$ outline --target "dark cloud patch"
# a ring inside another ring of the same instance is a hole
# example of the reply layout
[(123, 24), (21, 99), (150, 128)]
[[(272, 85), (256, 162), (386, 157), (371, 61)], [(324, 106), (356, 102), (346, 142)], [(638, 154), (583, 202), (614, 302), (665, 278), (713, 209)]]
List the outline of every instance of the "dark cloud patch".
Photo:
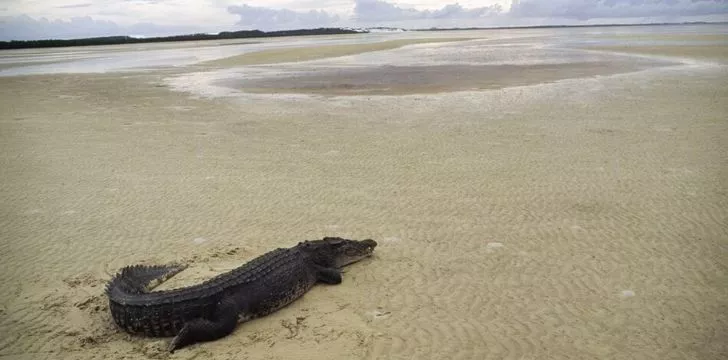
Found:
[(510, 15), (517, 17), (552, 18), (561, 18), (583, 20), (601, 18), (678, 17), (716, 15), (728, 13), (728, 1), (724, 0), (519, 0), (514, 0), (510, 10)]
[(334, 14), (330, 14), (323, 10), (313, 10), (305, 12), (299, 12), (286, 9), (275, 9), (245, 5), (227, 7), (228, 12), (238, 16), (239, 20), (236, 24), (250, 29), (269, 30), (320, 27), (332, 26), (340, 21), (340, 17)]
[(49, 20), (45, 18), (34, 19), (26, 15), (3, 18), (0, 22), (0, 37), (4, 40), (17, 40), (46, 39), (50, 38), (59, 39), (76, 38), (80, 37), (121, 35), (120, 28), (116, 23), (109, 21), (95, 20), (90, 17), (75, 17), (68, 20)]
[[(32, 18), (26, 15), (0, 17), (0, 40), (17, 40), (59, 38), (59, 39), (119, 35), (157, 36), (242, 29), (274, 30), (324, 27), (355, 26), (363, 27), (386, 26), (409, 28), (497, 26), (551, 24), (573, 25), (589, 23), (612, 22), (632, 23), (650, 21), (725, 20), (728, 13), (728, 0), (514, 0), (509, 10), (497, 5), (469, 8), (463, 7), (455, 1), (436, 10), (421, 10), (397, 5), (389, 0), (302, 0), (297, 5), (305, 4), (312, 7), (320, 6), (323, 10), (300, 11), (243, 5), (226, 7), (228, 1), (212, 0), (208, 4), (216, 8), (209, 11), (227, 12), (237, 17), (237, 23), (233, 26), (230, 19), (236, 17), (221, 13), (225, 19), (215, 22), (201, 20), (194, 24), (184, 18), (173, 19), (178, 25), (159, 25), (151, 23), (143, 23), (127, 26), (86, 16), (60, 20), (49, 20), (45, 18)], [(98, 2), (87, 0), (77, 0), (76, 4), (57, 6), (51, 10), (62, 14), (72, 12), (88, 14), (97, 17), (115, 19), (139, 19), (149, 7), (141, 6), (101, 7)], [(130, 5), (161, 3), (169, 2), (173, 6), (189, 6), (167, 0), (121, 0)], [(343, 10), (347, 3), (355, 5), (351, 17), (327, 10), (327, 4)], [(5, 2), (0, 9), (4, 14), (12, 8)]]
[(166, 26), (149, 23), (139, 23), (129, 26), (121, 26), (112, 21), (98, 20), (88, 17), (75, 17), (68, 20), (49, 20), (45, 18), (34, 19), (26, 15), (0, 18), (0, 41), (17, 40), (56, 39), (65, 39), (124, 35), (147, 36), (161, 36), (199, 32), (198, 28), (186, 26)]
[(407, 9), (398, 7), (393, 4), (387, 2), (376, 0), (357, 0), (355, 4), (354, 14), (356, 20), (363, 21), (386, 21), (412, 19), (417, 18), (420, 12), (414, 9)]
[(380, 0), (355, 0), (354, 19), (358, 21), (369, 22), (412, 20), (439, 19), (470, 19), (485, 18), (502, 13), (502, 7), (499, 5), (467, 9), (456, 3), (444, 6), (443, 8), (434, 11), (428, 10), (419, 10), (411, 8), (402, 8), (392, 3)]

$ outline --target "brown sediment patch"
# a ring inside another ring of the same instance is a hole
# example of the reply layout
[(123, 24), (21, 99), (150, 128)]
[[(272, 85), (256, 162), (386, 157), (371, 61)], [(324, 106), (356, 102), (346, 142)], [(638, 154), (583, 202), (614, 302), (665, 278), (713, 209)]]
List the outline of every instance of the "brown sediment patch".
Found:
[(33, 62), (20, 62), (14, 63), (12, 62), (8, 63), (0, 64), (0, 71), (19, 67), (36, 66), (55, 64), (66, 63), (73, 61), (71, 60), (58, 59), (60, 60), (39, 61)]
[(226, 41), (222, 41), (214, 44), (214, 45), (219, 46), (239, 45), (250, 45), (259, 44), (262, 42), (260, 41), (229, 41), (231, 42)]
[(266, 50), (201, 63), (207, 65), (225, 67), (292, 62), (297, 62), (352, 55), (376, 51), (390, 50), (409, 45), (427, 43), (435, 43), (471, 40), (473, 38), (430, 38), (426, 39), (407, 39), (393, 40), (374, 43), (334, 45), (310, 47), (290, 48)]
[(552, 82), (565, 79), (615, 74), (641, 70), (660, 64), (653, 62), (605, 62), (587, 62), (559, 64), (519, 65), (452, 65), (430, 66), (389, 66), (348, 69), (333, 69), (300, 74), (296, 73), (289, 76), (279, 75), (257, 79), (228, 80), (219, 82), (221, 85), (253, 93), (299, 93), (341, 95), (389, 95), (493, 89)]
[(680, 45), (640, 46), (616, 45), (614, 46), (598, 46), (588, 47), (585, 49), (636, 54), (653, 55), (687, 58), (718, 60), (722, 62), (728, 61), (728, 45)]

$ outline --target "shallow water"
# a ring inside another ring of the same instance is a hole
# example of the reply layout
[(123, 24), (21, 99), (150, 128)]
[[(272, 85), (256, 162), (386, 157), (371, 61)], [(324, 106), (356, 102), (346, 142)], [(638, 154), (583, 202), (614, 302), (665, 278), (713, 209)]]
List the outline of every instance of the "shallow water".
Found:
[(228, 71), (223, 79), (212, 81), (213, 85), (250, 92), (265, 93), (295, 92), (340, 95), (424, 93), (502, 88), (550, 82), (571, 78), (596, 76), (638, 71), (654, 67), (673, 65), (678, 63), (656, 59), (629, 57), (617, 54), (603, 53), (563, 48), (554, 43), (542, 41), (529, 43), (491, 45), (487, 39), (464, 42), (455, 42), (439, 45), (429, 44), (413, 45), (386, 52), (373, 52), (350, 56), (300, 63), (243, 68), (240, 72)]
[[(309, 93), (335, 95), (378, 95), (490, 89), (557, 81), (567, 79), (610, 75), (683, 64), (687, 59), (674, 59), (662, 56), (638, 56), (606, 51), (592, 51), (581, 47), (588, 46), (610, 46), (616, 44), (636, 46), (649, 41), (677, 46), (690, 42), (687, 38), (695, 37), (694, 43), (721, 44), (722, 37), (728, 33), (728, 27), (669, 27), (651, 27), (580, 29), (528, 29), (409, 33), (401, 36), (445, 36), (467, 38), (471, 40), (441, 43), (415, 44), (388, 51), (376, 51), (304, 62), (238, 67), (185, 74), (170, 81), (173, 87), (205, 96), (228, 96), (243, 93)], [(680, 31), (676, 39), (668, 41), (671, 31)], [(661, 40), (645, 40), (657, 36)], [(708, 37), (711, 41), (700, 41)]]
[[(0, 76), (11, 76), (41, 74), (79, 73), (102, 73), (118, 71), (136, 71), (152, 68), (179, 67), (251, 52), (278, 48), (311, 46), (321, 44), (364, 43), (380, 41), (382, 36), (375, 34), (371, 36), (355, 38), (348, 36), (333, 37), (329, 36), (290, 38), (254, 39), (241, 39), (217, 41), (162, 43), (84, 47), (12, 50), (0, 52)], [(38, 65), (39, 61), (47, 64)]]
[[(520, 29), (469, 31), (382, 33), (336, 36), (248, 39), (194, 42), (141, 44), (86, 47), (12, 50), (0, 52), (0, 76), (11, 76), (37, 74), (78, 73), (99, 73), (185, 66), (267, 49), (305, 47), (339, 44), (362, 44), (397, 39), (456, 37), (460, 36), (487, 39), (481, 43), (475, 42), (454, 52), (443, 52), (436, 46), (413, 46), (408, 49), (392, 53), (392, 57), (375, 54), (362, 55), (350, 60), (358, 64), (364, 63), (372, 65), (397, 63), (403, 65), (428, 65), (490, 63), (515, 64), (528, 64), (532, 63), (582, 61), (587, 54), (561, 54), (557, 51), (546, 51), (543, 47), (585, 45), (655, 44), (676, 45), (687, 43), (726, 44), (726, 39), (716, 39), (715, 35), (728, 36), (728, 25), (702, 25), (698, 26), (659, 26), (545, 29)], [(675, 40), (666, 40), (658, 36), (672, 36), (676, 34), (683, 37)], [(490, 45), (496, 51), (484, 52), (484, 46)], [(713, 36), (708, 40), (700, 40), (700, 36)], [(698, 39), (685, 40), (684, 36), (694, 36)]]

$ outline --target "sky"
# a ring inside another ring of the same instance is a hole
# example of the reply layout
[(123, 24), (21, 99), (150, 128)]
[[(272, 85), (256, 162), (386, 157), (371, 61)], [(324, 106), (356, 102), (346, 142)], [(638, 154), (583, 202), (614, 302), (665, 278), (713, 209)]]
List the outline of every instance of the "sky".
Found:
[(703, 21), (728, 21), (728, 0), (447, 0), (443, 1), (431, 0), (0, 0), (0, 40), (25, 40), (55, 38), (70, 38), (117, 35), (156, 36), (204, 32), (215, 33), (222, 31), (258, 29), (266, 31), (275, 30), (324, 27), (373, 27), (377, 26), (411, 28), (448, 27), (484, 27), (537, 25)]

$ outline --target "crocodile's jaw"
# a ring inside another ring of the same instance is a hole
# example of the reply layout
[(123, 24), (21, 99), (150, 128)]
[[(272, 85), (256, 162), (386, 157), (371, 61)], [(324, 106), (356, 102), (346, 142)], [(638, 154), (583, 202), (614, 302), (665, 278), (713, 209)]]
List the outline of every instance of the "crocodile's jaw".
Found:
[(370, 240), (364, 240), (358, 242), (354, 249), (352, 249), (343, 254), (338, 255), (335, 261), (335, 265), (338, 269), (364, 259), (372, 256), (374, 249), (377, 245), (376, 241)]
[(336, 266), (338, 268), (342, 268), (346, 266), (362, 260), (371, 256), (373, 255), (371, 253), (366, 255), (354, 258), (355, 257), (350, 257), (343, 259), (337, 261)]

